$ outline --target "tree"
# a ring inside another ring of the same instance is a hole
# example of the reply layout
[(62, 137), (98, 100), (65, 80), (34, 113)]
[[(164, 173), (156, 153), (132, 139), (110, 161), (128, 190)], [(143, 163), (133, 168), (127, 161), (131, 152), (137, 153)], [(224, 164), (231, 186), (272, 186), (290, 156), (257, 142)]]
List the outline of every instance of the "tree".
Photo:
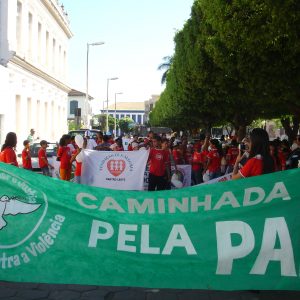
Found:
[[(228, 58), (233, 57), (236, 62), (236, 69), (240, 82), (254, 101), (247, 106), (256, 108), (259, 112), (259, 118), (271, 118), (282, 117), (282, 122), (291, 141), (299, 129), (300, 113), (300, 62), (299, 58), (300, 50), (299, 30), (300, 24), (300, 2), (295, 0), (279, 1), (266, 0), (262, 1), (224, 1), (198, 0), (210, 23), (216, 32), (216, 36), (225, 46), (229, 50), (225, 57), (216, 44), (211, 44), (212, 55), (219, 66), (224, 69), (229, 69)], [(291, 115), (287, 120), (286, 115)]]
[(170, 56), (166, 56), (163, 58), (164, 62), (159, 65), (158, 68), (159, 71), (163, 70), (164, 72), (161, 79), (161, 84), (164, 84), (166, 81), (168, 72), (171, 66), (173, 58)]
[(132, 131), (133, 129), (134, 122), (131, 118), (127, 117), (120, 119), (119, 122), (119, 126), (120, 130), (124, 133), (128, 133)]
[[(100, 115), (95, 115), (94, 118), (97, 118), (99, 123), (99, 129), (104, 132), (106, 132), (106, 114), (98, 114)], [(108, 120), (109, 130), (111, 133), (114, 129), (114, 126), (115, 120), (112, 116), (108, 115)], [(117, 127), (118, 129), (118, 119), (116, 119)]]

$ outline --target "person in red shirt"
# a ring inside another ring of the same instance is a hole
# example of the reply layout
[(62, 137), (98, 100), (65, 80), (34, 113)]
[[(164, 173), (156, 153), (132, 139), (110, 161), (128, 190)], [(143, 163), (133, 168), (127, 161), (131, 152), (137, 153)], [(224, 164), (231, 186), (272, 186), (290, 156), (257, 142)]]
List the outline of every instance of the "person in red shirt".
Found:
[(60, 146), (57, 153), (57, 158), (59, 162), (60, 160), (60, 179), (63, 180), (69, 181), (71, 179), (71, 175), (72, 165), (71, 160), (72, 154), (70, 149), (67, 145), (69, 144), (70, 140), (70, 135), (63, 135), (60, 140), (59, 145)]
[(182, 154), (182, 150), (180, 148), (180, 140), (175, 140), (173, 143), (173, 147), (172, 154), (176, 163), (176, 165), (184, 164), (184, 159)]
[(13, 132), (9, 132), (6, 137), (5, 142), (2, 146), (0, 156), (0, 162), (1, 162), (13, 165), (17, 167), (18, 167), (18, 164), (16, 156), (15, 150), (14, 150), (17, 144), (17, 137), (15, 133)]
[(32, 164), (30, 152), (30, 141), (28, 140), (26, 140), (23, 142), (24, 148), (22, 152), (22, 162), (23, 168), (28, 170), (32, 170)]
[(148, 161), (150, 165), (149, 172), (149, 180), (148, 191), (163, 190), (166, 188), (166, 181), (165, 177), (167, 165), (169, 160), (167, 153), (165, 150), (161, 149), (161, 137), (159, 136), (154, 136), (152, 140), (153, 146), (150, 150)]
[(269, 137), (267, 132), (263, 129), (259, 128), (254, 128), (250, 134), (250, 138), (249, 149), (250, 151), (249, 158), (244, 166), (239, 170), (239, 162), (241, 161), (242, 157), (241, 151), (240, 151), (236, 161), (234, 167), (232, 178), (235, 179), (240, 179), (240, 178), (256, 176), (273, 172), (275, 172), (274, 161), (270, 154), (269, 143)]
[(234, 165), (237, 157), (239, 153), (238, 144), (236, 140), (234, 138), (231, 143), (226, 155), (227, 167), (226, 174), (231, 173), (233, 170)]
[(165, 190), (170, 190), (171, 188), (171, 161), (172, 161), (176, 171), (177, 171), (177, 167), (173, 158), (171, 150), (169, 146), (169, 141), (167, 138), (163, 138), (161, 144), (161, 149), (165, 151), (166, 159), (166, 166), (165, 179), (166, 187), (165, 185)]
[(196, 144), (195, 146), (195, 150), (193, 154), (192, 161), (192, 182), (194, 186), (203, 182), (202, 174), (203, 170), (203, 166), (204, 160), (202, 159), (201, 144)]
[(38, 152), (38, 159), (39, 165), (41, 169), (43, 175), (47, 176), (51, 176), (49, 168), (54, 169), (54, 167), (48, 163), (47, 155), (46, 150), (48, 146), (48, 142), (44, 140), (41, 140), (40, 143), (41, 147)]
[(207, 174), (207, 179), (211, 180), (221, 176), (221, 161), (223, 153), (222, 148), (217, 139), (211, 139), (209, 142), (209, 152), (207, 155), (207, 162), (205, 167), (204, 168), (203, 174)]

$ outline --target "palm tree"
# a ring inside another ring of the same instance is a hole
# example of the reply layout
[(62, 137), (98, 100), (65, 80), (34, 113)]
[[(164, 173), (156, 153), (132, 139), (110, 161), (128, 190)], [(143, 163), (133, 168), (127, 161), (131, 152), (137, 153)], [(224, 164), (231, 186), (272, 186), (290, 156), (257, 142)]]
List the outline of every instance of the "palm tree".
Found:
[(166, 56), (163, 58), (164, 62), (159, 65), (158, 68), (159, 71), (164, 70), (165, 70), (162, 76), (161, 80), (161, 84), (164, 84), (166, 81), (168, 72), (171, 66), (173, 59), (173, 57), (171, 56)]

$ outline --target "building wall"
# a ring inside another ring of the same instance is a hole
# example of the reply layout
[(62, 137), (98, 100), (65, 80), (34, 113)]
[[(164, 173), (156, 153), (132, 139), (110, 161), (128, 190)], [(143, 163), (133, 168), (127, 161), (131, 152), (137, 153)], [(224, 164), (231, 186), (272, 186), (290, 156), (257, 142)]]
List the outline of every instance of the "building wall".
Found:
[(87, 104), (86, 97), (84, 96), (69, 96), (68, 99), (68, 107), (67, 109), (68, 119), (74, 119), (75, 117), (75, 115), (70, 113), (70, 102), (75, 100), (76, 101), (78, 102), (78, 108), (81, 108), (81, 120), (83, 121), (85, 129), (90, 127), (90, 121), (92, 118), (92, 109), (89, 101)]
[(36, 136), (51, 141), (58, 141), (61, 135), (67, 131), (67, 95), (70, 90), (66, 84), (67, 80), (67, 64), (68, 42), (72, 35), (68, 26), (68, 22), (62, 10), (56, 0), (0, 0), (0, 77), (1, 81), (0, 102), (0, 142), (3, 143), (7, 132), (13, 131), (17, 133), (19, 144), (18, 151), (22, 149), (21, 143), (28, 135), (31, 128), (36, 129)]
[(145, 114), (144, 123), (147, 123), (149, 120), (149, 115), (151, 111), (152, 111), (155, 106), (156, 102), (159, 100), (159, 96), (157, 95), (152, 95), (150, 99), (146, 101), (145, 102)]

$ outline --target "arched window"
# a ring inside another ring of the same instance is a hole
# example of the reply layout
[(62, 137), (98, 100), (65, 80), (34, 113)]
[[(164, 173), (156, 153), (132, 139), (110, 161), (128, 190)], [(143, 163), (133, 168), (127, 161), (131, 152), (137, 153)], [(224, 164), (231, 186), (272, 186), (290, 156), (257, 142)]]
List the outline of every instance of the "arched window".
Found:
[(71, 100), (70, 103), (70, 114), (74, 114), (75, 116), (75, 113), (78, 108), (78, 101), (76, 100)]

